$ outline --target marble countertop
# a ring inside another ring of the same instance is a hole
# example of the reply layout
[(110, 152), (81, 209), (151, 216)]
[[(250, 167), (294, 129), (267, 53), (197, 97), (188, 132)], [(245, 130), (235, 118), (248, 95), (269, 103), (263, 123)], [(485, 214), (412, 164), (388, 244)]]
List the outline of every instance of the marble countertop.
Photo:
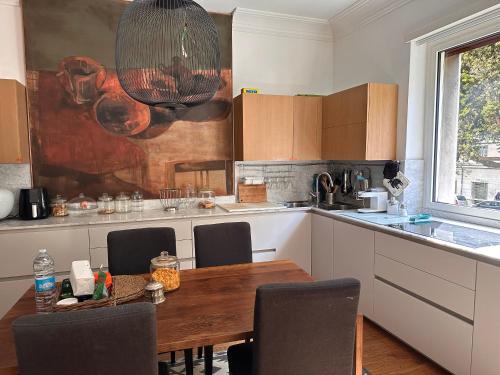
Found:
[[(463, 256), (495, 265), (500, 267), (500, 246), (492, 246), (475, 248), (459, 245), (455, 243), (401, 230), (387, 225), (392, 224), (399, 224), (408, 222), (408, 218), (388, 215), (384, 213), (376, 214), (361, 214), (355, 211), (329, 211), (314, 207), (294, 208), (282, 208), (262, 211), (242, 212), (228, 212), (218, 207), (214, 209), (182, 209), (175, 212), (166, 212), (161, 209), (152, 209), (139, 213), (103, 215), (94, 214), (87, 216), (69, 216), (61, 218), (51, 217), (41, 220), (26, 221), (9, 219), (0, 221), (0, 232), (16, 230), (40, 230), (63, 227), (80, 226), (95, 226), (107, 224), (114, 224), (166, 220), (188, 220), (200, 218), (261, 214), (281, 212), (295, 212), (300, 211), (311, 212), (380, 232), (437, 248)], [(500, 230), (493, 228), (433, 217), (433, 220), (500, 235)]]
[[(500, 245), (474, 248), (460, 245), (455, 243), (434, 238), (406, 231), (388, 226), (390, 224), (394, 224), (405, 223), (409, 221), (408, 217), (401, 217), (389, 215), (385, 213), (373, 214), (362, 214), (355, 211), (328, 211), (317, 208), (312, 208), (313, 212), (345, 222), (405, 239), (425, 245), (437, 248), (453, 253), (500, 267)], [(462, 222), (433, 217), (434, 221), (461, 226), (465, 229), (468, 228), (485, 232), (492, 233), (495, 237), (500, 234), (500, 230), (495, 228), (470, 224)]]

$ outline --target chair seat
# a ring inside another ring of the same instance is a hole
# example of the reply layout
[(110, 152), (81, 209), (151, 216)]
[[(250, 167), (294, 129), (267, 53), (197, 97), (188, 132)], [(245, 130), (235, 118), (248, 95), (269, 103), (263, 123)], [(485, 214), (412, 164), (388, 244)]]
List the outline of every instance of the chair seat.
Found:
[(252, 373), (253, 343), (243, 343), (235, 345), (229, 347), (227, 351), (230, 375), (251, 375)]

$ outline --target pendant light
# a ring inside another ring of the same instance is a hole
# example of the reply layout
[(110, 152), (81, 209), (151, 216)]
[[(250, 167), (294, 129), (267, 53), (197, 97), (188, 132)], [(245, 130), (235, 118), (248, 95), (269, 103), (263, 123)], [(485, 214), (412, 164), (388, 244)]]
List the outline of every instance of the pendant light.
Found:
[(214, 96), (220, 85), (220, 55), (218, 33), (213, 19), (202, 7), (192, 0), (134, 0), (123, 12), (118, 25), (115, 54), (117, 75), (122, 88), (134, 99), (147, 105), (174, 108), (190, 107), (207, 102)]

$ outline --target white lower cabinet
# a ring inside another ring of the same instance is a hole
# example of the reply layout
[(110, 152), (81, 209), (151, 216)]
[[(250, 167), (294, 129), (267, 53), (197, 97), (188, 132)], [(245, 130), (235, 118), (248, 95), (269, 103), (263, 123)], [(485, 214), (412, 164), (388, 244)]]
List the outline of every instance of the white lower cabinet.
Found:
[(235, 215), (210, 219), (205, 219), (193, 220), (192, 226), (212, 224), (228, 222), (247, 222), (251, 225), (252, 247), (254, 251), (254, 260), (258, 261), (278, 259), (289, 259), (293, 261), (307, 272), (311, 273), (311, 214), (306, 212), (296, 212), (264, 213), (249, 215)]
[(12, 307), (34, 282), (32, 277), (23, 279), (4, 281), (0, 281), (0, 318), (4, 316), (11, 307)]
[(496, 375), (500, 373), (500, 272), (500, 268), (490, 265), (478, 262), (477, 273), (475, 315), (473, 340), (472, 363), (472, 375)]
[(312, 277), (316, 280), (331, 280), (334, 276), (334, 219), (316, 214), (312, 215), (311, 226), (312, 235), (311, 236), (311, 265)]
[(361, 291), (358, 311), (369, 318), (373, 316), (373, 293), (374, 271), (374, 231), (339, 221), (334, 221), (334, 230), (333, 241), (334, 245), (333, 260), (334, 278), (352, 277), (358, 279), (361, 284)]
[(473, 326), (466, 322), (405, 293), (379, 280), (375, 280), (374, 287), (374, 320), (383, 327), (393, 334), (456, 375), (470, 374)]

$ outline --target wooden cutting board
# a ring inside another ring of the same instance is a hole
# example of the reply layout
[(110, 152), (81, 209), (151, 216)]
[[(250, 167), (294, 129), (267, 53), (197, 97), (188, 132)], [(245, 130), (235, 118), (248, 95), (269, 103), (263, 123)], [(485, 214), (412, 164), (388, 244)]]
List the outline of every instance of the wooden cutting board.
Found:
[(241, 203), (254, 203), (267, 202), (267, 193), (266, 184), (255, 184), (249, 185), (238, 183), (238, 201)]
[(285, 208), (285, 206), (276, 203), (268, 202), (262, 202), (260, 203), (238, 203), (222, 204), (218, 204), (219, 207), (229, 212), (247, 212), (254, 211), (273, 210)]

